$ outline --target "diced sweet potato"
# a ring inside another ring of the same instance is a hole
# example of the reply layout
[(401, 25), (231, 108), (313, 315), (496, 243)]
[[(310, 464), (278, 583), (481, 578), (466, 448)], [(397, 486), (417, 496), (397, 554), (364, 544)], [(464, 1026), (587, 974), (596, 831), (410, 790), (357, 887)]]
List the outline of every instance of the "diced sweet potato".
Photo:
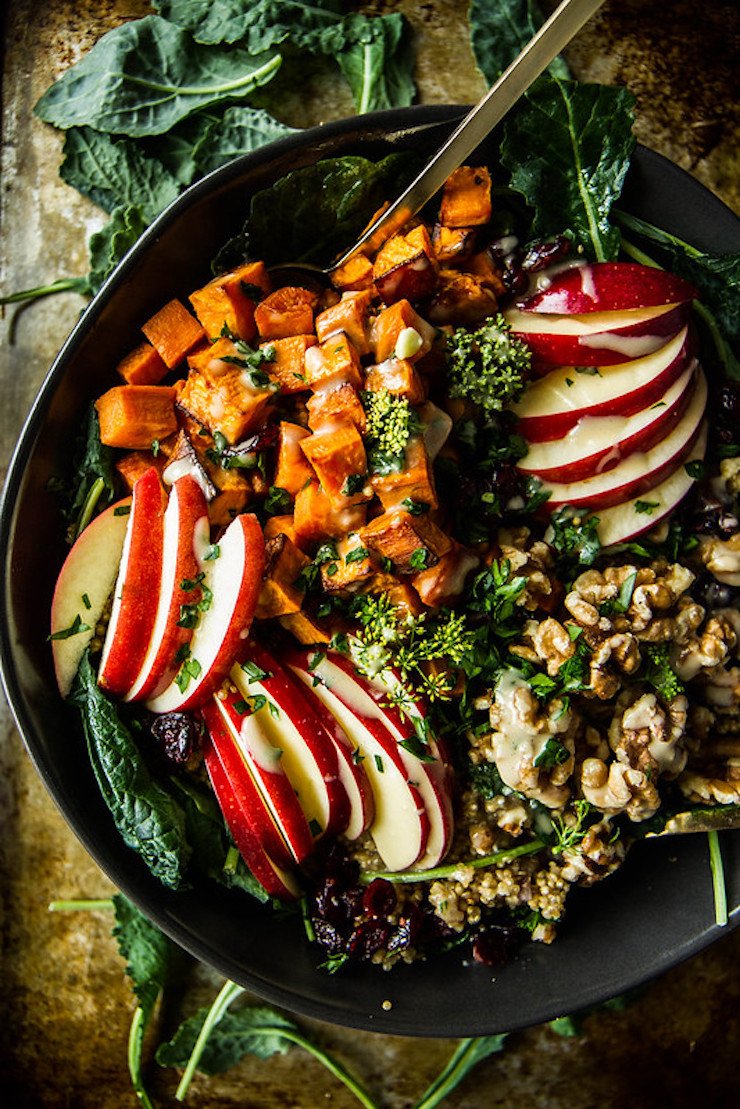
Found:
[(442, 555), (436, 564), (414, 575), (411, 580), (422, 602), (429, 607), (434, 608), (449, 604), (463, 592), (467, 576), (479, 563), (478, 557), (453, 540), (450, 549)]
[(292, 336), (310, 334), (314, 329), (314, 312), (318, 299), (317, 293), (301, 287), (285, 286), (268, 295), (255, 309), (255, 320), (260, 337), (264, 340), (279, 339)]
[(127, 492), (133, 492), (133, 488), (136, 482), (146, 471), (154, 466), (160, 475), (167, 464), (167, 457), (160, 452), (155, 456), (151, 450), (131, 451), (116, 461), (115, 466), (123, 481)]
[(305, 391), (309, 388), (305, 362), (307, 349), (316, 346), (317, 341), (315, 335), (295, 335), (260, 344), (261, 349), (274, 352), (273, 359), (265, 362), (262, 367), (279, 387), (281, 392), (287, 394)]
[(167, 367), (171, 369), (179, 365), (190, 352), (207, 338), (205, 331), (199, 322), (193, 317), (179, 300), (173, 299), (143, 325), (142, 330), (144, 334), (157, 351)]
[(426, 386), (413, 364), (407, 359), (391, 358), (368, 368), (365, 387), (369, 391), (379, 391), (384, 389), (397, 396), (407, 399), (412, 406), (418, 406), (426, 400)]
[(177, 387), (156, 385), (124, 385), (114, 387), (100, 397), (95, 404), (98, 414), (101, 442), (108, 446), (134, 450), (150, 450), (154, 441), (160, 441), (177, 430), (175, 403), (178, 391)]
[(322, 541), (327, 538), (340, 538), (349, 532), (361, 529), (365, 521), (366, 511), (365, 506), (346, 501), (341, 505), (333, 504), (318, 482), (311, 482), (297, 494), (295, 505), (294, 519), (296, 542), (302, 548)]
[(373, 563), (357, 534), (351, 534), (336, 542), (338, 559), (323, 564), (321, 568), (322, 589), (328, 593), (337, 593), (358, 588), (374, 571)]
[(406, 235), (395, 235), (385, 243), (376, 256), (373, 268), (373, 279), (377, 292), (387, 305), (402, 299), (415, 301), (431, 295), (436, 285), (437, 275), (437, 263), (427, 231), (421, 225)]
[(392, 472), (388, 474), (373, 474), (371, 478), (372, 487), (380, 499), (386, 512), (399, 506), (408, 508), (408, 502), (418, 507), (417, 514), (424, 514), (419, 511), (424, 505), (430, 509), (436, 508), (438, 504), (432, 467), (422, 438), (414, 438), (408, 442), (405, 453), (405, 467), (399, 472)]
[(144, 341), (122, 359), (117, 367), (117, 371), (128, 384), (145, 385), (152, 385), (159, 384), (168, 372), (168, 368), (151, 343)]
[(296, 540), (293, 514), (289, 515), (272, 516), (267, 519), (263, 529), (265, 540), (269, 540), (281, 534), (285, 535), (295, 543)]
[(395, 509), (379, 516), (359, 532), (364, 545), (379, 556), (390, 559), (396, 572), (402, 574), (410, 574), (436, 564), (440, 557), (451, 547), (451, 540), (426, 515), (414, 516), (403, 510)]
[(273, 285), (262, 261), (246, 264), (229, 273), (219, 276), (200, 289), (192, 293), (189, 298), (197, 317), (210, 338), (220, 337), (224, 326), (234, 334), (248, 342), (252, 341), (257, 331), (254, 318), (255, 308), (262, 297), (270, 293)]
[(257, 470), (245, 471), (237, 469), (225, 469), (215, 466), (209, 469), (209, 474), (216, 487), (216, 495), (209, 504), (209, 515), (212, 523), (219, 526), (226, 526), (252, 503), (256, 496), (266, 493), (266, 483)]
[(328, 644), (331, 639), (331, 634), (325, 630), (317, 619), (303, 611), (283, 615), (278, 618), (278, 623), (293, 635), (296, 640), (302, 644), (309, 646), (317, 644)]
[(447, 266), (459, 264), (463, 264), (471, 257), (475, 242), (475, 229), (467, 227), (452, 228), (437, 224), (434, 229), (432, 241), (435, 255), (440, 265)]
[(254, 385), (248, 368), (224, 359), (239, 358), (238, 350), (229, 339), (220, 339), (204, 351), (190, 357), (189, 362), (191, 370), (179, 397), (178, 405), (211, 432), (220, 431), (230, 444), (237, 443), (264, 420), (267, 409), (274, 396), (274, 386), (264, 387)]
[(364, 435), (366, 428), (366, 414), (356, 389), (347, 383), (334, 389), (318, 392), (309, 398), (306, 404), (308, 412), (308, 423), (312, 431), (317, 431), (328, 423), (339, 422), (350, 422), (357, 428), (360, 434)]
[(392, 605), (399, 609), (401, 614), (416, 617), (424, 610), (416, 591), (407, 583), (396, 580), (384, 589)]
[(368, 289), (372, 286), (373, 264), (365, 254), (356, 254), (341, 266), (332, 271), (331, 276), (332, 284), (338, 289), (343, 291)]
[(349, 487), (358, 484), (367, 472), (367, 460), (363, 440), (354, 424), (348, 422), (332, 424), (327, 430), (321, 430), (300, 441), (300, 447), (313, 468), (333, 506), (339, 507), (347, 503), (357, 503), (371, 499), (373, 493), (364, 481), (359, 489)]
[(306, 357), (306, 374), (310, 388), (323, 390), (326, 386), (337, 386), (346, 383), (359, 390), (362, 385), (362, 378), (359, 354), (357, 349), (344, 332), (339, 332), (327, 339)]
[(500, 271), (494, 263), (488, 251), (481, 251), (473, 255), (465, 267), (465, 272), (472, 274), (484, 285), (488, 287), (498, 299), (506, 293), (506, 286)]
[(274, 483), (278, 487), (287, 490), (294, 498), (306, 482), (314, 478), (314, 471), (300, 447), (300, 443), (310, 435), (308, 429), (286, 421), (280, 421), (279, 430), (277, 460)]
[(345, 292), (339, 302), (318, 314), (315, 323), (317, 337), (322, 343), (330, 337), (340, 332), (345, 332), (361, 356), (368, 354), (371, 349), (368, 336), (370, 308), (373, 294), (370, 288), (358, 291)]
[(428, 310), (430, 320), (437, 324), (453, 323), (474, 326), (478, 325), (485, 319), (495, 314), (497, 310), (497, 300), (495, 294), (486, 282), (472, 274), (450, 269), (445, 269), (440, 272), (439, 284)]
[(475, 227), (487, 223), (491, 217), (491, 180), (489, 170), (485, 167), (460, 166), (449, 176), (444, 186), (440, 214), (440, 223), (448, 227)]
[(209, 503), (215, 498), (217, 491), (215, 484), (211, 479), (204, 463), (204, 459), (197, 451), (190, 436), (187, 431), (181, 430), (175, 442), (163, 474), (164, 483), (171, 485), (182, 476), (189, 474), (200, 484)]
[(256, 612), (257, 619), (265, 619), (299, 611), (303, 603), (305, 591), (296, 585), (299, 574), (311, 560), (284, 534), (279, 534), (267, 542), (265, 547), (266, 561), (265, 572)]
[(409, 361), (417, 361), (430, 351), (436, 332), (434, 328), (417, 314), (407, 299), (401, 299), (383, 310), (374, 321), (373, 328), (374, 350), (376, 362), (381, 363), (393, 355), (400, 335), (406, 328), (413, 328), (422, 337), (422, 345), (417, 353), (409, 357)]

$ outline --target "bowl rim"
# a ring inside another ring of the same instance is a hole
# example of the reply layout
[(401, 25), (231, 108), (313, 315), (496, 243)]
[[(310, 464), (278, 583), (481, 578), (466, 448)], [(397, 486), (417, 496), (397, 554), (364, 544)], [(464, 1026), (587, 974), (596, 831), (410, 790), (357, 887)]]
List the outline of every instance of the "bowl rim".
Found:
[[(235, 182), (249, 169), (274, 162), (281, 156), (335, 139), (384, 138), (391, 133), (396, 141), (437, 125), (448, 128), (468, 110), (464, 105), (423, 105), (350, 117), (290, 134), (231, 161), (190, 186), (155, 219), (90, 302), (56, 356), (37, 393), (12, 454), (0, 504), (0, 555), (6, 568), (0, 583), (0, 676), (10, 708), (26, 748), (46, 788), (71, 829), (105, 874), (169, 936), (199, 960), (207, 962), (229, 978), (235, 969), (228, 957), (209, 948), (206, 955), (181, 920), (149, 887), (143, 889), (132, 882), (123, 862), (111, 860), (96, 842), (94, 831), (78, 821), (66, 796), (60, 796), (53, 783), (53, 760), (47, 760), (29, 721), (17, 673), (8, 616), (11, 587), (9, 567), (16, 507), (27, 465), (35, 449), (38, 434), (50, 402), (71, 359), (107, 303), (135, 267), (140, 254), (185, 213), (218, 186)], [(397, 1021), (393, 1015), (330, 1010), (323, 1001), (294, 994), (291, 989), (241, 974), (237, 979), (270, 1002), (313, 1018), (370, 1031), (415, 1036), (480, 1035), (497, 1029), (495, 1017), (486, 1024), (440, 1022), (434, 1031)], [(622, 989), (634, 988), (703, 949), (725, 932), (712, 923), (678, 951), (672, 950), (651, 964), (651, 969), (621, 984)], [(722, 206), (722, 202), (667, 158), (638, 144), (637, 159), (660, 166), (662, 171), (700, 198)], [(506, 1029), (512, 1030), (550, 1019), (562, 1012), (556, 1001), (541, 1005), (533, 1015), (525, 1011), (520, 1021), (507, 1020)], [(605, 999), (604, 987), (586, 983), (579, 993), (579, 1007), (587, 1007)], [(740, 924), (740, 899), (731, 912), (730, 927)]]

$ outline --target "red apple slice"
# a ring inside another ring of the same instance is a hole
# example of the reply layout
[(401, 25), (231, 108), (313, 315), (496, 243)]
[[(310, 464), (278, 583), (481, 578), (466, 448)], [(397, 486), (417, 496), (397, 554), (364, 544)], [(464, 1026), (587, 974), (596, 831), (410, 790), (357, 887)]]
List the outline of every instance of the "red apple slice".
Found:
[[(306, 859), (313, 849), (313, 835), (292, 783), (283, 766), (283, 748), (278, 745), (282, 739), (273, 726), (276, 721), (267, 702), (259, 707), (253, 700), (231, 690), (221, 690), (214, 698), (232, 738), (235, 752), (252, 777), (265, 808), (270, 814), (288, 848), (291, 859), (300, 864)], [(270, 855), (282, 864), (285, 860), (280, 857), (277, 847), (265, 844)]]
[[(704, 459), (708, 429), (704, 423), (690, 452), (669, 476), (652, 488), (643, 493), (641, 498), (634, 498), (598, 512), (597, 531), (603, 548), (626, 541), (652, 529), (674, 510), (689, 491), (695, 479), (690, 476), (685, 467), (691, 462)], [(643, 511), (647, 502), (650, 511)]]
[(552, 371), (528, 386), (521, 400), (513, 409), (520, 420), (518, 430), (531, 443), (561, 439), (584, 417), (631, 416), (662, 400), (667, 390), (691, 366), (694, 344), (688, 329), (684, 328), (659, 351), (636, 360), (598, 369), (595, 375), (577, 371), (571, 366)]
[(112, 607), (98, 674), (99, 686), (114, 697), (122, 697), (129, 691), (139, 673), (152, 633), (159, 594), (166, 499), (158, 473), (153, 466), (135, 482), (118, 577), (114, 591)]
[(343, 832), (350, 819), (350, 805), (347, 793), (340, 779), (338, 754), (332, 738), (326, 731), (322, 721), (315, 713), (302, 691), (270, 654), (253, 641), (249, 643), (244, 664), (233, 666), (230, 679), (246, 700), (258, 697), (267, 698), (269, 715), (262, 713), (262, 729), (274, 745), (282, 750), (281, 765), (290, 782), (315, 837)]
[(609, 471), (572, 483), (546, 483), (543, 488), (551, 493), (543, 509), (549, 512), (565, 505), (578, 506), (588, 510), (606, 508), (640, 496), (666, 478), (690, 452), (700, 433), (706, 405), (707, 392), (706, 379), (699, 369), (697, 383), (686, 411), (674, 429), (654, 447), (645, 453), (633, 453)]
[(153, 628), (144, 659), (134, 682), (124, 697), (125, 701), (146, 700), (162, 692), (174, 677), (182, 660), (180, 655), (191, 639), (193, 629), (180, 624), (182, 606), (199, 602), (201, 595), (200, 586), (195, 583), (201, 570), (199, 557), (208, 545), (209, 531), (207, 504), (201, 488), (190, 475), (179, 478), (173, 485), (164, 519), (160, 585)]
[(290, 870), (282, 867), (273, 860), (265, 849), (259, 823), (255, 818), (261, 807), (261, 800), (255, 801), (238, 784), (234, 785), (219, 755), (219, 750), (230, 745), (231, 739), (217, 709), (213, 706), (207, 706), (203, 714), (206, 721), (206, 733), (203, 740), (203, 751), (206, 768), (218, 802), (235, 843), (249, 870), (270, 896), (285, 900), (297, 899), (301, 892)]
[[(360, 674), (347, 658), (335, 651), (327, 655), (326, 670), (332, 666), (342, 673), (347, 682), (348, 695), (354, 705), (367, 714), (377, 711), (386, 727), (399, 745), (399, 751), (406, 767), (409, 780), (418, 788), (424, 802), (430, 822), (430, 830), (425, 850), (414, 865), (414, 869), (426, 869), (437, 865), (449, 850), (454, 830), (451, 793), (452, 779), (451, 768), (444, 759), (434, 736), (428, 732), (425, 745), (421, 742), (417, 733), (416, 723), (425, 719), (426, 713), (423, 703), (409, 700), (398, 677), (392, 670), (384, 671), (371, 680)], [(400, 711), (391, 701), (400, 692), (404, 693), (404, 713)], [(336, 687), (338, 676), (336, 672), (328, 679), (332, 688)], [(428, 752), (429, 760), (419, 756)]]
[(302, 683), (290, 669), (285, 672), (306, 699), (323, 724), (324, 728), (336, 746), (339, 770), (339, 778), (348, 796), (350, 807), (349, 821), (343, 833), (348, 840), (354, 840), (368, 830), (373, 821), (375, 808), (372, 788), (360, 758), (361, 752), (352, 743), (333, 715), (317, 697), (312, 686)]
[(621, 262), (598, 262), (593, 264), (578, 265), (562, 270), (554, 276), (546, 288), (524, 301), (520, 306), (528, 312), (581, 314), (595, 312), (620, 311), (690, 302), (699, 295), (688, 282), (663, 270), (635, 263)]
[(510, 309), (504, 312), (513, 332), (526, 342), (535, 356), (535, 371), (541, 362), (543, 373), (550, 366), (603, 366), (641, 358), (657, 350), (686, 325), (691, 313), (691, 305), (681, 304), (611, 312), (596, 312), (580, 315), (554, 315)]
[(285, 659), (303, 684), (312, 686), (315, 694), (336, 719), (359, 752), (372, 787), (375, 801), (375, 815), (370, 831), (377, 849), (387, 868), (394, 871), (409, 869), (424, 854), (430, 831), (430, 822), (423, 799), (416, 785), (409, 781), (407, 767), (398, 744), (383, 723), (381, 714), (373, 705), (367, 706), (368, 712), (360, 710), (353, 701), (354, 686), (343, 678), (343, 673), (325, 660), (316, 661), (314, 652), (308, 660), (299, 652)]
[(630, 417), (618, 416), (584, 417), (561, 439), (530, 444), (528, 452), (517, 464), (517, 468), (547, 483), (552, 481), (569, 482), (581, 480), (612, 469), (631, 453), (650, 450), (676, 426), (688, 404), (696, 381), (694, 368), (690, 366), (669, 388), (660, 401)]
[(126, 535), (131, 499), (127, 498), (108, 508), (91, 522), (80, 535), (66, 557), (56, 582), (51, 608), (51, 646), (57, 684), (62, 697), (68, 696), (84, 652), (89, 644), (116, 582)]
[(210, 606), (200, 613), (190, 641), (190, 660), (195, 660), (200, 668), (197, 676), (186, 681), (178, 674), (161, 693), (147, 701), (147, 709), (156, 713), (191, 710), (203, 703), (220, 686), (237, 658), (243, 655), (245, 643), (254, 615), (261, 587), (265, 561), (265, 545), (261, 526), (254, 515), (244, 514), (235, 518), (210, 553), (218, 555), (200, 564), (204, 567), (203, 595), (211, 598)]

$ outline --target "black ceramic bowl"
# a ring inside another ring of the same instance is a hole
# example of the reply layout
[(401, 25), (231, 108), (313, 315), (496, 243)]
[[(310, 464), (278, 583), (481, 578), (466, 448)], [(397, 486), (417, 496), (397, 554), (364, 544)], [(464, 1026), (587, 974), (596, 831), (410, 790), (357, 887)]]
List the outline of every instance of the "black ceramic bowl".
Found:
[[(277, 917), (243, 897), (210, 885), (175, 894), (161, 886), (120, 839), (94, 782), (76, 713), (62, 704), (56, 691), (46, 634), (53, 584), (64, 554), (61, 520), (46, 483), (67, 456), (84, 406), (113, 382), (113, 367), (131, 346), (140, 326), (169, 296), (185, 296), (209, 278), (209, 260), (243, 222), (250, 193), (296, 167), (339, 153), (360, 153), (373, 158), (403, 147), (423, 154), (434, 149), (461, 111), (457, 108), (426, 107), (352, 118), (286, 138), (226, 166), (189, 190), (155, 222), (91, 304), (51, 369), (26, 424), (10, 469), (2, 506), (0, 552), (5, 568), (0, 597), (2, 668), (8, 697), (32, 759), (67, 821), (112, 881), (169, 935), (191, 953), (274, 1004), (335, 1023), (390, 1033), (443, 1036), (479, 1035), (525, 1026), (605, 1000), (672, 966), (717, 938), (706, 837), (648, 841), (634, 850), (621, 872), (589, 891), (574, 893), (563, 932), (553, 948), (531, 944), (504, 969), (462, 964), (460, 953), (386, 973), (367, 967), (349, 967), (335, 977), (317, 969), (322, 956), (306, 942), (300, 919)], [(739, 225), (727, 208), (686, 174), (656, 154), (638, 149), (622, 203), (634, 214), (659, 224), (704, 249), (720, 252), (740, 248)], [(740, 831), (722, 837), (733, 923), (740, 921)]]

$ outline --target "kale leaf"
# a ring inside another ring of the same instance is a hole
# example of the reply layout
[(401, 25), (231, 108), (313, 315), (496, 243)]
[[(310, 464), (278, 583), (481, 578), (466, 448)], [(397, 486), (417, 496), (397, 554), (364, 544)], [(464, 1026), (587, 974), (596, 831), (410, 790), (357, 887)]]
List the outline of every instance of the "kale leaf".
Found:
[(161, 134), (192, 113), (223, 101), (240, 100), (271, 80), (281, 64), (280, 54), (252, 56), (247, 50), (225, 47), (205, 47), (195, 43), (187, 32), (157, 16), (151, 15), (121, 25), (106, 33), (79, 62), (68, 69), (43, 95), (36, 105), (35, 112), (44, 121), (62, 128), (88, 125), (97, 130), (134, 137)]
[(352, 91), (357, 113), (410, 105), (416, 92), (413, 77), (413, 64), (409, 47), (408, 28), (403, 16), (398, 12), (370, 19), (357, 13), (348, 17), (351, 32), (346, 47), (337, 54), (337, 61)]
[(634, 96), (626, 89), (590, 84), (579, 84), (543, 76), (526, 93), (506, 124), (500, 158), (511, 174), (511, 186), (522, 193), (535, 212), (530, 236), (545, 239), (565, 232), (588, 257), (601, 261), (617, 258), (621, 232), (609, 221), (610, 208), (620, 194), (635, 141), (632, 131)]
[[(489, 85), (493, 84), (534, 35), (543, 22), (543, 15), (536, 0), (472, 0), (468, 13), (471, 31), (471, 43), (476, 62)], [(547, 69), (554, 77), (569, 78), (570, 74), (567, 64), (559, 55)]]
[[(198, 1064), (198, 1071), (211, 1076), (220, 1073), (235, 1065), (248, 1054), (255, 1055), (261, 1059), (267, 1059), (276, 1054), (284, 1054), (291, 1044), (285, 1037), (282, 1030), (297, 1032), (297, 1026), (282, 1014), (265, 1006), (254, 1006), (226, 1012), (212, 1029)], [(192, 1053), (198, 1036), (210, 1011), (203, 1007), (181, 1024), (170, 1041), (162, 1043), (157, 1049), (156, 1060), (161, 1066), (185, 1067)]]
[(565, 506), (553, 512), (550, 518), (550, 527), (546, 535), (546, 540), (555, 551), (563, 565), (591, 566), (599, 555), (601, 547), (597, 529), (599, 521), (598, 517), (589, 515), (587, 511), (577, 509), (570, 506)]
[(186, 836), (184, 810), (167, 790), (152, 777), (129, 731), (120, 720), (116, 709), (100, 690), (87, 652), (81, 662), (70, 699), (80, 710), (91, 763), (104, 800), (125, 843), (140, 855), (152, 874), (173, 890), (181, 887), (191, 852)]
[(89, 243), (90, 271), (86, 280), (87, 290), (92, 294), (97, 293), (125, 255), (129, 252), (146, 229), (147, 223), (140, 209), (132, 205), (124, 205), (114, 208), (110, 219), (101, 230), (92, 234)]
[(287, 126), (274, 119), (267, 111), (241, 106), (234, 106), (226, 110), (220, 118), (207, 124), (200, 139), (193, 145), (192, 152), (194, 175), (196, 179), (216, 169), (237, 157), (250, 152), (281, 137), (296, 133), (296, 129)]
[(68, 506), (65, 511), (65, 516), (70, 522), (70, 540), (74, 540), (84, 526), (85, 509), (94, 487), (99, 488), (95, 503), (102, 506), (112, 503), (115, 495), (114, 462), (114, 450), (101, 442), (96, 408), (91, 403), (81, 429), (72, 462), (72, 484), (68, 491)]
[(501, 1033), (494, 1035), (461, 1040), (445, 1067), (427, 1089), (416, 1104), (415, 1109), (432, 1109), (440, 1104), (458, 1085), (472, 1069), (489, 1056), (503, 1051), (509, 1034)]
[(170, 939), (140, 912), (138, 908), (121, 893), (113, 895), (116, 924), (113, 931), (121, 956), (126, 960), (126, 974), (130, 979), (146, 1022), (149, 1018), (161, 991), (166, 985), (171, 967), (173, 954), (177, 949)]

